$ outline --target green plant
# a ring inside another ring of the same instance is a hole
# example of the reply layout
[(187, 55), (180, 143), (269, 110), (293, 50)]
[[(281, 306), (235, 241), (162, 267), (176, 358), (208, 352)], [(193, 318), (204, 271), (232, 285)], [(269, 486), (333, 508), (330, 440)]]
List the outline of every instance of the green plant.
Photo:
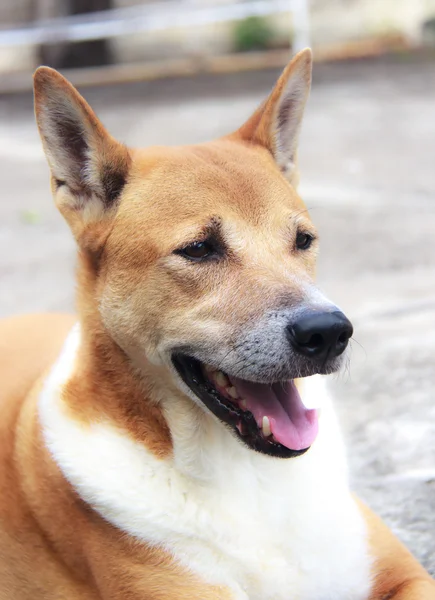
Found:
[(236, 51), (241, 52), (245, 52), (255, 50), (260, 50), (268, 48), (271, 44), (273, 36), (273, 32), (268, 22), (264, 17), (256, 16), (252, 16), (236, 23), (234, 27), (234, 46)]

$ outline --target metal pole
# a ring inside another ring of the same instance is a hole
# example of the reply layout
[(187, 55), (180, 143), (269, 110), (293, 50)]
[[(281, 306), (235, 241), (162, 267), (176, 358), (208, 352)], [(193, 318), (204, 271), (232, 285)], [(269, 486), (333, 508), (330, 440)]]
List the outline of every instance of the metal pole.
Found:
[(297, 52), (311, 45), (310, 34), (309, 9), (309, 0), (292, 0), (291, 5), (293, 9), (294, 36), (293, 39), (293, 51)]

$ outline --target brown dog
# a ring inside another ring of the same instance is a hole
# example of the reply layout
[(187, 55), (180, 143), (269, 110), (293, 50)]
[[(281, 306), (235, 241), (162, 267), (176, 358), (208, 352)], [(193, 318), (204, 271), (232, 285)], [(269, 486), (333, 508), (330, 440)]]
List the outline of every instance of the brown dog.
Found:
[(295, 57), (262, 107), (236, 133), (211, 143), (183, 148), (128, 149), (110, 137), (85, 101), (65, 79), (49, 68), (40, 68), (35, 75), (36, 117), (52, 175), (52, 189), (57, 205), (70, 226), (79, 248), (78, 291), (79, 325), (71, 317), (54, 315), (11, 319), (0, 324), (2, 403), (0, 531), (0, 599), (11, 600), (194, 600), (364, 600), (419, 600), (435, 598), (435, 585), (427, 573), (379, 520), (352, 497), (348, 487), (343, 449), (335, 418), (320, 375), (339, 369), (352, 328), (345, 316), (313, 286), (317, 242), (315, 230), (295, 189), (297, 140), (311, 77), (311, 54), (307, 49)]

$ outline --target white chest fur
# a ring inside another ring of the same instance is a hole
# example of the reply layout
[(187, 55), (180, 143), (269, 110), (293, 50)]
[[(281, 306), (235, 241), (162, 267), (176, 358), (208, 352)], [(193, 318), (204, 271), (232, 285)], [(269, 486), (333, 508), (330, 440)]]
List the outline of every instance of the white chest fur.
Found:
[(64, 474), (81, 496), (115, 526), (148, 543), (163, 545), (178, 560), (208, 582), (228, 586), (237, 600), (360, 600), (368, 598), (370, 583), (370, 568), (364, 523), (348, 489), (344, 453), (334, 414), (321, 379), (313, 377), (303, 394), (322, 395), (319, 437), (309, 452), (300, 458), (284, 460), (270, 458), (244, 448), (212, 417), (205, 414), (198, 420), (198, 409), (180, 398), (168, 400), (164, 407), (173, 438), (174, 459), (159, 460), (143, 446), (111, 424), (100, 422), (86, 428), (70, 419), (63, 410), (60, 391), (72, 370), (80, 333), (76, 329), (71, 335), (41, 394), (39, 408), (46, 443)]

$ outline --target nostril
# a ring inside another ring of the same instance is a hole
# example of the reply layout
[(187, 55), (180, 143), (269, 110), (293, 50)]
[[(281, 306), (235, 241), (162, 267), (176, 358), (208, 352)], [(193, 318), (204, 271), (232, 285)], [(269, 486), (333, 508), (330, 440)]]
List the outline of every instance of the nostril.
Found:
[(338, 341), (340, 344), (344, 344), (347, 343), (350, 337), (350, 333), (348, 332), (342, 332), (338, 337)]
[(314, 350), (320, 349), (324, 344), (324, 340), (323, 336), (319, 333), (315, 333), (309, 338), (308, 342), (299, 345), (304, 346), (309, 349)]

